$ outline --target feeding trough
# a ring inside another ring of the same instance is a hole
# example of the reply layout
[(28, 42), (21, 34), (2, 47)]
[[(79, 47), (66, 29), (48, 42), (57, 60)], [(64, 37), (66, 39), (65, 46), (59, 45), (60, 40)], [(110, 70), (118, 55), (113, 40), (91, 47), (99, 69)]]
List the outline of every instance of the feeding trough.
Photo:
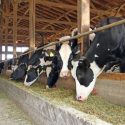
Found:
[(51, 89), (45, 89), (45, 84), (39, 82), (30, 87), (26, 87), (21, 83), (19, 82), (17, 83), (4, 78), (0, 78), (1, 82), (0, 84), (0, 88), (3, 90), (20, 105), (23, 110), (29, 114), (31, 118), (35, 121), (36, 124), (41, 125), (41, 124), (48, 125), (71, 125), (69, 124), (76, 125), (83, 125), (81, 124), (89, 125), (87, 124), (96, 125), (109, 125), (110, 123), (114, 125), (122, 124), (124, 125), (125, 123), (125, 107), (112, 104), (103, 99), (98, 95), (95, 96), (91, 95), (88, 100), (84, 102), (80, 102), (76, 101), (75, 96), (75, 90), (73, 89), (66, 89), (63, 87)]

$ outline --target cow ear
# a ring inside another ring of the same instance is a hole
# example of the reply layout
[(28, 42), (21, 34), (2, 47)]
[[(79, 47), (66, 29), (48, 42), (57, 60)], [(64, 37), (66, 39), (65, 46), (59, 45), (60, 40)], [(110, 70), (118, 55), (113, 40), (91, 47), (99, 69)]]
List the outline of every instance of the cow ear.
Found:
[[(77, 38), (76, 38), (69, 40), (69, 45), (70, 45), (72, 50), (78, 45), (78, 41)], [(73, 29), (72, 34), (71, 32), (71, 37), (78, 35), (78, 28), (74, 28), (76, 29)]]
[(76, 38), (74, 39), (69, 40), (69, 46), (70, 44), (72, 51), (77, 45), (78, 47), (78, 40)]
[(90, 63), (88, 59), (85, 57), (81, 57), (79, 61), (79, 64), (78, 65), (83, 68), (89, 68), (90, 67)]
[(56, 46), (56, 51), (59, 51), (61, 47), (62, 43), (57, 43)]

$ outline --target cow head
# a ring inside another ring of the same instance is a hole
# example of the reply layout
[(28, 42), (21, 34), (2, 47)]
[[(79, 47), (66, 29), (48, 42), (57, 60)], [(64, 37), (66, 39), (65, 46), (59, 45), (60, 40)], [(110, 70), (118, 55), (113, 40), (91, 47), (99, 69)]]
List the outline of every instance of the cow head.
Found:
[(24, 85), (29, 86), (33, 84), (38, 78), (41, 73), (45, 71), (45, 67), (39, 65), (38, 67), (33, 67), (28, 70), (26, 76), (25, 75)]
[(27, 65), (24, 63), (23, 63), (19, 65), (13, 73), (12, 73), (10, 78), (14, 80), (19, 80), (23, 78), (24, 78), (25, 74), (26, 76), (27, 69)]
[[(35, 63), (32, 63), (32, 65), (29, 65), (28, 68), (26, 76), (25, 75), (24, 85), (29, 86), (31, 85), (37, 80), (41, 73), (45, 72), (47, 65), (49, 65), (48, 62), (52, 62), (52, 57), (53, 59), (54, 53), (55, 51), (52, 49), (45, 49), (47, 50), (43, 50), (40, 52), (39, 50), (39, 54), (37, 51), (37, 53), (35, 52), (31, 58), (30, 61)], [(39, 62), (38, 64), (36, 63)], [(29, 64), (31, 64), (30, 62)]]
[[(70, 71), (72, 66), (71, 64), (71, 60), (72, 60), (74, 55), (78, 50), (78, 46), (77, 39), (72, 39), (62, 44), (57, 44), (56, 46), (57, 54), (56, 54), (59, 67), (60, 71), (60, 77), (66, 77), (70, 75), (69, 72)], [(70, 36), (63, 36), (65, 37), (61, 37), (60, 40), (60, 41), (63, 40), (70, 38)], [(75, 33), (74, 35), (76, 35)]]
[(40, 62), (40, 58), (42, 58), (46, 55), (45, 54), (44, 50), (40, 49), (42, 50), (36, 50), (35, 53), (33, 53), (29, 60), (28, 65), (30, 66), (31, 65), (38, 66)]
[(85, 57), (81, 57), (79, 61), (72, 61), (73, 68), (72, 70), (72, 74), (75, 80), (76, 84), (76, 99), (79, 100), (83, 101), (87, 99), (89, 95), (92, 91), (94, 87), (97, 76), (101, 73), (101, 69), (99, 68), (95, 62), (90, 63), (88, 59)]

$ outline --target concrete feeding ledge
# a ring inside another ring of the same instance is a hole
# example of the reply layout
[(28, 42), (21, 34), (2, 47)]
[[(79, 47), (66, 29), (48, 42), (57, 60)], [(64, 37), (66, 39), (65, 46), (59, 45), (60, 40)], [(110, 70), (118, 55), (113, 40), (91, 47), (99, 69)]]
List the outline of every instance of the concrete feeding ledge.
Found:
[(106, 100), (114, 104), (125, 106), (125, 97), (124, 99), (125, 91), (125, 74), (123, 73), (104, 73), (100, 75), (96, 83), (96, 87), (98, 94)]
[(85, 113), (79, 111), (73, 108), (72, 108), (65, 106), (60, 106), (51, 102), (43, 97), (39, 96), (40, 95), (30, 90), (23, 88), (22, 88), (19, 86), (18, 86), (12, 82), (2, 78), (0, 78), (0, 89), (4, 91), (6, 93), (22, 108), (32, 119), (36, 125), (111, 125), (111, 124), (101, 120), (94, 116), (93, 115), (89, 115)]

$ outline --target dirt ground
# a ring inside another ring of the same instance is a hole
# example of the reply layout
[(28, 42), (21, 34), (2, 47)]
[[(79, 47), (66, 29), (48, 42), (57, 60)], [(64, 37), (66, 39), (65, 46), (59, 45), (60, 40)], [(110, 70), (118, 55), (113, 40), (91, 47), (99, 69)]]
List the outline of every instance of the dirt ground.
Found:
[(0, 125), (34, 125), (25, 113), (14, 104), (14, 102), (9, 99), (6, 94), (4, 94), (0, 89)]

